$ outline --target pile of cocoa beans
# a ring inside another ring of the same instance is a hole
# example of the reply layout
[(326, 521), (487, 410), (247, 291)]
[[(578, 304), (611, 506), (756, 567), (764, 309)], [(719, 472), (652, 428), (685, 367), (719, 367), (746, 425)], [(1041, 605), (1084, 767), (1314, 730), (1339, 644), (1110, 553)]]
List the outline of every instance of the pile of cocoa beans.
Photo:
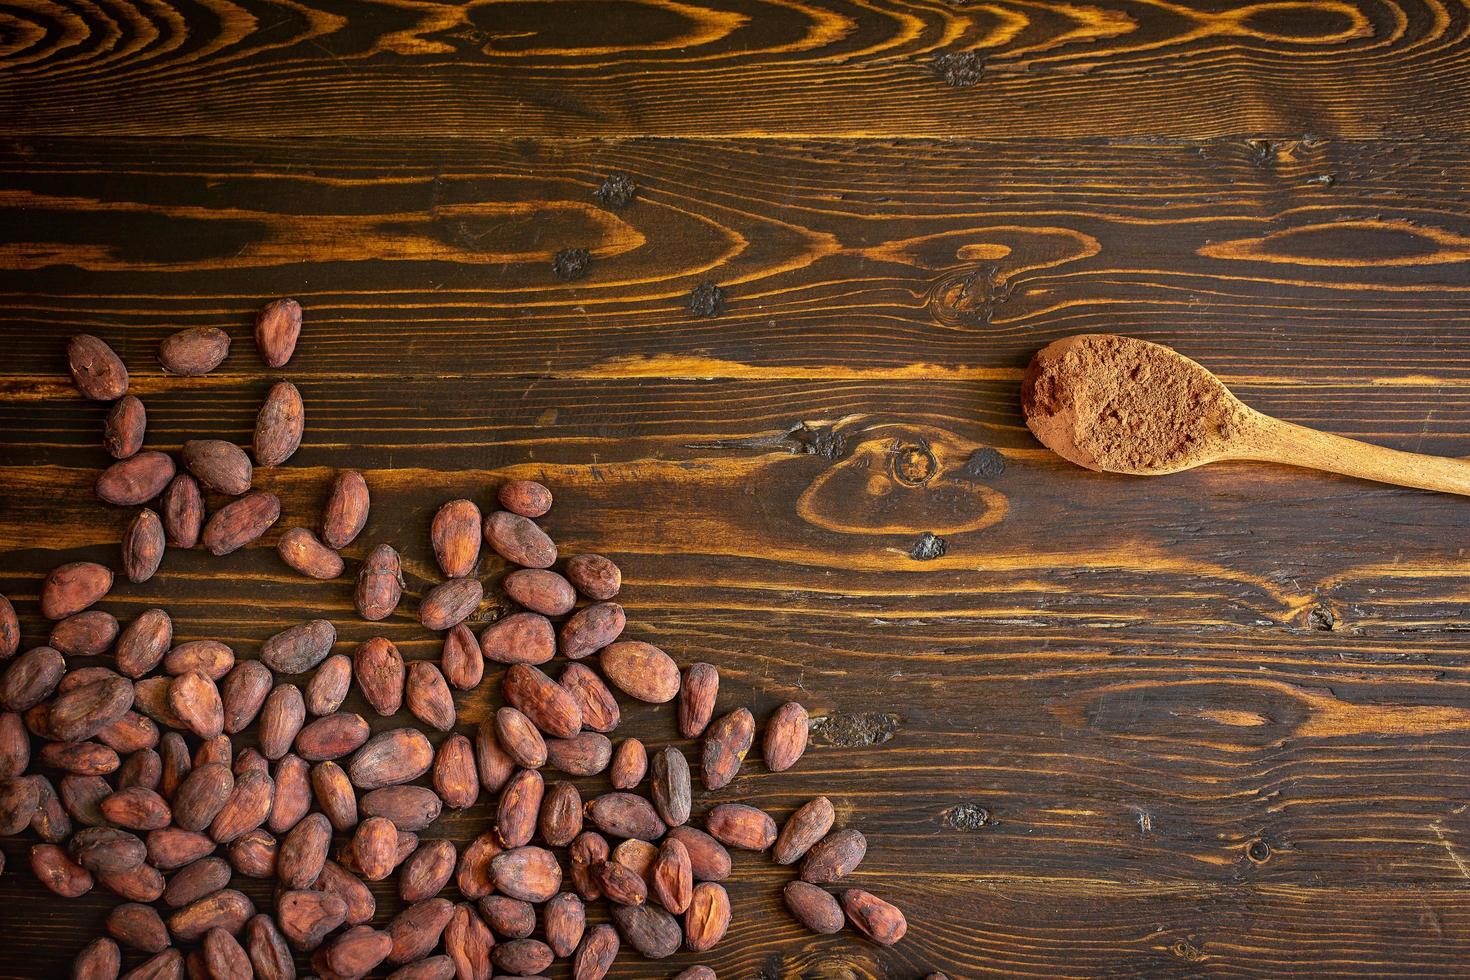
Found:
[[(707, 662), (681, 668), (658, 646), (626, 637), (619, 566), (599, 554), (578, 554), (559, 563), (558, 547), (536, 522), (553, 506), (548, 488), (520, 479), (499, 485), (491, 512), (464, 498), (444, 503), (431, 521), (430, 544), (444, 580), (421, 595), (415, 612), (423, 628), (443, 634), (441, 659), (407, 662), (390, 639), (376, 636), (341, 654), (331, 621), (305, 621), (265, 640), (254, 660), (213, 639), (174, 643), (171, 614), (150, 608), (125, 626), (95, 607), (114, 587), (113, 569), (90, 561), (57, 566), (39, 586), (39, 614), (53, 623), (47, 642), (24, 651), (14, 606), (0, 600), (0, 836), (32, 832), (31, 871), (54, 894), (74, 899), (99, 885), (123, 899), (75, 961), (75, 978), (116, 978), (126, 955), (146, 957), (126, 978), (294, 978), (300, 955), (323, 980), (387, 973), (396, 980), (534, 978), (568, 957), (575, 980), (603, 978), (624, 945), (651, 959), (714, 949), (730, 926), (731, 848), (765, 853), (800, 873), (783, 891), (790, 914), (818, 934), (851, 927), (878, 944), (897, 943), (907, 927), (899, 909), (860, 887), (828, 891), (862, 862), (867, 841), (856, 828), (834, 829), (835, 807), (824, 797), (803, 804), (779, 828), (770, 814), (741, 802), (720, 802), (695, 819), (692, 766), (672, 735), (699, 740), (699, 778), (708, 792), (734, 781), (757, 737), (757, 721), (745, 707), (718, 714), (719, 671)], [(110, 505), (142, 506), (123, 534), (121, 570), (134, 583), (153, 576), (168, 545), (227, 554), (259, 538), (280, 518), (279, 499), (252, 489), (252, 462), (238, 446), (215, 438), (185, 441), (178, 457), (143, 449), (146, 414), (115, 351), (97, 337), (81, 336), (68, 347), (73, 379), (83, 396), (112, 403), (103, 444), (116, 461), (98, 479), (97, 495)], [(372, 501), (364, 475), (345, 469), (334, 480), (320, 521), (281, 533), (276, 549), (287, 566), (314, 579), (338, 579), (348, 568), (341, 552), (365, 530)], [(256, 466), (280, 466), (301, 444), (305, 415), (299, 391), (282, 380), (261, 408), (253, 449)], [(357, 613), (371, 623), (398, 615), (404, 590), (399, 552), (378, 542), (358, 566), (354, 596)], [(192, 377), (213, 370), (229, 352), (229, 335), (208, 327), (170, 336), (158, 354), (168, 372)], [(776, 773), (796, 765), (807, 747), (808, 712), (793, 701), (773, 712), (761, 733), (764, 768)], [(269, 367), (287, 364), (301, 330), (301, 307), (285, 299), (267, 305), (256, 320), (256, 345)], [(622, 715), (618, 696), (677, 708), (670, 744), (650, 748), (634, 737), (611, 742)], [(443, 811), (472, 807), (483, 793), (498, 795), (494, 823), (465, 847), (426, 835)], [(467, 624), (483, 610), (482, 546), (511, 566), (498, 584), (513, 609), (475, 634)], [(504, 704), (475, 726), (458, 732), (455, 696), (484, 682), (488, 660)], [(368, 884), (396, 874), (403, 912), (381, 923)], [(231, 883), (237, 876), (276, 880), (273, 908), (263, 911)], [(546, 782), (545, 768), (576, 778), (605, 774), (612, 789), (586, 799), (569, 778)], [(374, 733), (365, 714), (397, 718), (409, 723)], [(206, 515), (204, 490), (233, 499)], [(684, 980), (715, 977), (699, 965), (677, 975)]]

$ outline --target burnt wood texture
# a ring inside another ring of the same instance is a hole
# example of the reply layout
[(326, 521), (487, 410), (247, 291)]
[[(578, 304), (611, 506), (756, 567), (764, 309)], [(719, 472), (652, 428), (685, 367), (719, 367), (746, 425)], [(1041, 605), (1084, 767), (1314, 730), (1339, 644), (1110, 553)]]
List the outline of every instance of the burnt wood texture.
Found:
[[(258, 406), (278, 377), (296, 383), (306, 404), (306, 439), (292, 460), (255, 478), (282, 499), (283, 519), (261, 542), (224, 558), (170, 548), (152, 582), (118, 585), (102, 606), (125, 621), (155, 604), (171, 611), (177, 640), (218, 638), (249, 658), (274, 631), (322, 615), (340, 628), (339, 651), (384, 634), (410, 659), (438, 657), (439, 641), (413, 619), (418, 597), (440, 580), (427, 535), (436, 507), (460, 495), (490, 507), (499, 481), (538, 478), (557, 494), (544, 523), (567, 555), (597, 550), (622, 565), (630, 634), (722, 669), (721, 711), (749, 703), (759, 723), (792, 698), (814, 715), (813, 746), (793, 771), (768, 774), (754, 751), (737, 782), (695, 804), (746, 800), (782, 817), (820, 793), (870, 842), (853, 882), (901, 905), (911, 928), (898, 947), (806, 934), (779, 905), (787, 870), (738, 854), (730, 937), (713, 952), (651, 963), (625, 951), (612, 977), (664, 977), (703, 961), (725, 978), (1080, 976), (1463, 974), (1470, 935), (1470, 655), (1466, 648), (1469, 501), (1271, 466), (1223, 465), (1152, 481), (1084, 473), (1042, 450), (1019, 417), (1017, 383), (1032, 351), (1070, 333), (1111, 330), (1169, 344), (1213, 369), (1249, 404), (1283, 418), (1402, 449), (1470, 456), (1470, 8), (1463, 2), (813, 2), (614, 0), (604, 3), (14, 2), (0, 8), (0, 591), (16, 602), (27, 647), (45, 642), (37, 587), (50, 567), (83, 558), (113, 564), (131, 511), (94, 499), (106, 407), (79, 398), (66, 375), (66, 338), (87, 331), (116, 347), (148, 412), (147, 448), (175, 451), (190, 437), (249, 442)], [(62, 976), (117, 898), (53, 899), (30, 875), (30, 835), (0, 841), (0, 977)], [(282, 531), (314, 523), (334, 473), (364, 470), (375, 505), (338, 581), (305, 580), (274, 554)], [(403, 552), (407, 588), (397, 616), (370, 625), (352, 610), (352, 575), (371, 547), (386, 541)], [(276, 295), (300, 299), (306, 322), (295, 358), (268, 370), (249, 336), (253, 310)], [(164, 336), (201, 325), (230, 332), (230, 356), (205, 378), (171, 377), (156, 360)], [(679, 745), (672, 710), (624, 702), (623, 735)], [(490, 826), (495, 800), (487, 796), (423, 834), (465, 843)], [(494, 671), (458, 704), (462, 729), (500, 704)], [(377, 884), (380, 925), (399, 908), (392, 881)], [(566, 276), (566, 249), (587, 250), (581, 278)], [(269, 884), (241, 885), (265, 909)]]

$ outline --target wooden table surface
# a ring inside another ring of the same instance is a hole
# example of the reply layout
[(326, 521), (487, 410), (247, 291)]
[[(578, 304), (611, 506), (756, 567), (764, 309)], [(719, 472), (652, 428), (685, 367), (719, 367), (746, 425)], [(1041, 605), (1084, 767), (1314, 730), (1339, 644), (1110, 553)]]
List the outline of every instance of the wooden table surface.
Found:
[[(249, 657), (266, 635), (317, 614), (332, 617), (348, 645), (382, 631), (413, 657), (437, 657), (438, 641), (412, 621), (413, 597), (389, 624), (363, 624), (350, 609), (350, 568), (378, 541), (404, 551), (411, 598), (436, 581), (426, 528), (437, 504), (517, 476), (543, 479), (558, 496), (547, 525), (567, 553), (600, 550), (623, 565), (631, 634), (722, 669), (722, 709), (799, 699), (824, 720), (797, 770), (769, 775), (754, 759), (719, 800), (748, 799), (781, 815), (820, 793), (871, 842), (855, 881), (904, 907), (911, 930), (898, 947), (804, 933), (778, 906), (786, 873), (746, 854), (731, 884), (737, 922), (717, 952), (652, 964), (624, 954), (614, 977), (665, 977), (701, 959), (727, 978), (1223, 975), (1463, 973), (1470, 941), (1469, 501), (1275, 467), (1231, 465), (1145, 482), (1068, 467), (1029, 438), (1016, 405), (1021, 368), (1039, 345), (1079, 331), (1116, 331), (1170, 344), (1215, 370), (1252, 405), (1282, 417), (1401, 449), (1470, 456), (1470, 9), (1463, 0), (1085, 1), (622, 0), (565, 2), (12, 0), (0, 10), (0, 581), (21, 612), (28, 646), (45, 639), (35, 600), (44, 571), (70, 559), (114, 562), (126, 512), (94, 501), (104, 407), (79, 399), (65, 376), (64, 342), (78, 331), (104, 336), (129, 364), (156, 449), (206, 435), (245, 442), (271, 380), (248, 337), (251, 312), (266, 298), (295, 295), (307, 310), (301, 347), (285, 370), (307, 402), (307, 440), (289, 464), (257, 480), (283, 497), (285, 517), (260, 545), (223, 559), (171, 550), (153, 582), (120, 586), (103, 606), (123, 619), (162, 603), (182, 638), (221, 638)], [(30, 876), (27, 837), (0, 843), (0, 975), (58, 977), (116, 900), (53, 900)], [(376, 507), (341, 582), (309, 583), (282, 566), (271, 546), (280, 530), (313, 521), (333, 472), (365, 469)], [(225, 327), (236, 343), (224, 366), (200, 380), (164, 376), (155, 351), (173, 330)], [(667, 742), (670, 712), (631, 707), (621, 733)], [(487, 800), (432, 832), (467, 841), (491, 819)], [(591, 251), (586, 278), (562, 282), (552, 256), (569, 247)], [(470, 722), (496, 707), (494, 675), (459, 707)], [(714, 316), (691, 311), (691, 291), (708, 282), (725, 290)], [(637, 183), (625, 207), (597, 193), (614, 173)]]

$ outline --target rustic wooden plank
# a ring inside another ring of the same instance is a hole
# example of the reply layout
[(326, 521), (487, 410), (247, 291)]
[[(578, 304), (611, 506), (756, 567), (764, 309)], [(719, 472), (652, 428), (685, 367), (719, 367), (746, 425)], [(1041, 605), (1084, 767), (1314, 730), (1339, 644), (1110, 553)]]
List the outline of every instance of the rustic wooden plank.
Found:
[[(55, 337), (83, 330), (105, 334), (137, 368), (151, 367), (158, 340), (182, 326), (221, 325), (240, 341), (221, 377), (256, 376), (248, 318), (264, 297), (294, 293), (307, 305), (307, 333), (292, 376), (424, 376), (693, 377), (1014, 381), (1037, 346), (1073, 332), (1111, 329), (1177, 345), (1236, 384), (1284, 385), (1313, 397), (1309, 383), (1464, 385), (1470, 372), (1470, 224), (1460, 200), (1470, 167), (1463, 145), (1301, 141), (1168, 144), (702, 141), (478, 143), (23, 143), (0, 163), (0, 324), (9, 342), (0, 381), (10, 397), (46, 397), (36, 378), (62, 368)], [(600, 205), (595, 191), (610, 172), (630, 173), (641, 189), (622, 211)], [(592, 249), (591, 273), (570, 284), (552, 274), (552, 256), (572, 246)], [(711, 318), (690, 313), (690, 292), (707, 281), (726, 289), (726, 311)], [(1350, 402), (1370, 395), (1362, 387), (1341, 395)]]
[(476, 136), (492, 132), (542, 136), (712, 135), (987, 136), (1209, 136), (1243, 133), (1349, 136), (1461, 135), (1467, 122), (1466, 11), (1464, 3), (1429, 0), (1314, 0), (1310, 3), (1166, 4), (1127, 0), (1085, 4), (1024, 0), (971, 5), (885, 0), (876, 3), (636, 0), (613, 3), (451, 3), (291, 4), (181, 0), (76, 5), (20, 0), (0, 20), (0, 126), (10, 133), (70, 135), (345, 135)]

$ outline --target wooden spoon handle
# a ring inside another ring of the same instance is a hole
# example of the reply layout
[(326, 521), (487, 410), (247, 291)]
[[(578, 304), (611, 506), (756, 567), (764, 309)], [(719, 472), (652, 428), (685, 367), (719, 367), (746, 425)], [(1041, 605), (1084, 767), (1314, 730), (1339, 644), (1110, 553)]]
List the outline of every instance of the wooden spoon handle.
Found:
[(1319, 431), (1257, 413), (1256, 421), (1247, 446), (1242, 447), (1242, 457), (1311, 468), (1394, 485), (1465, 495), (1470, 495), (1470, 461), (1400, 451)]

